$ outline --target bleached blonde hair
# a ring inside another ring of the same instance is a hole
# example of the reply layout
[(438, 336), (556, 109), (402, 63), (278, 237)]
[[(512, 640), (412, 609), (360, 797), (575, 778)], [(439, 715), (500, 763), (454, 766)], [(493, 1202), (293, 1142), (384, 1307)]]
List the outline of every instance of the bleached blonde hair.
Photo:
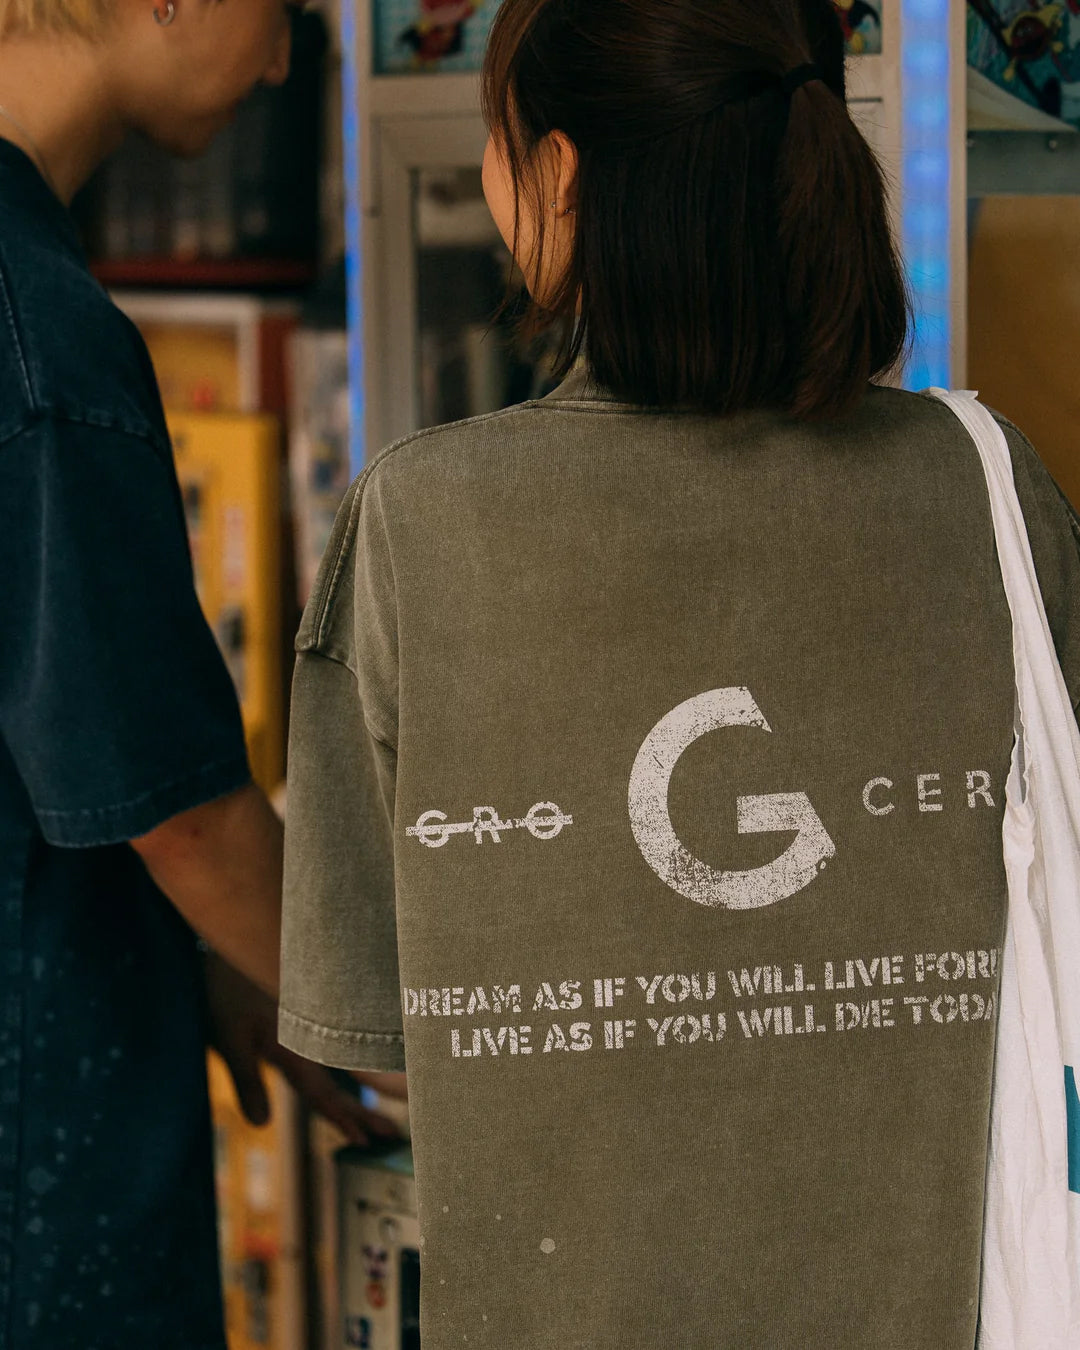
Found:
[(0, 39), (24, 36), (52, 34), (61, 35), (76, 35), (91, 39), (101, 36), (114, 9), (110, 0), (0, 0)]

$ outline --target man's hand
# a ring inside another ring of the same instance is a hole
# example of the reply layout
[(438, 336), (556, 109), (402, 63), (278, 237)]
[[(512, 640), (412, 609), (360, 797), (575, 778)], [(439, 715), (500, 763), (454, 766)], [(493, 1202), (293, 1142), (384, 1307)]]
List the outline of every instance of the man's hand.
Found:
[(381, 1072), (361, 1070), (350, 1071), (356, 1080), (379, 1094), (388, 1098), (407, 1101), (408, 1097), (406, 1075), (400, 1072)]
[[(270, 1118), (269, 1098), (259, 1069), (262, 1061), (275, 1066), (311, 1108), (336, 1125), (353, 1145), (366, 1145), (373, 1138), (399, 1138), (399, 1131), (391, 1121), (363, 1107), (359, 1101), (338, 1086), (329, 1070), (282, 1047), (277, 1038), (277, 1003), (212, 951), (204, 956), (204, 976), (211, 1023), (211, 1045), (221, 1055), (233, 1079), (241, 1109), (253, 1125), (264, 1125)], [(361, 1080), (398, 1077), (374, 1074), (362, 1076)]]

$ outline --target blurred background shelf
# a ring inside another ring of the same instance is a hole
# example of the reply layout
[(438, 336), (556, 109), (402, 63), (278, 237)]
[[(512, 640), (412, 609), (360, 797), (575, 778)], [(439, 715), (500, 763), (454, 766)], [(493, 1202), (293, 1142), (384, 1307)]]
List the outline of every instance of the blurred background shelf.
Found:
[(969, 130), (967, 144), (968, 197), (971, 201), (994, 196), (1067, 196), (1080, 193), (1080, 137), (1072, 127), (1063, 132), (996, 130)]
[(97, 260), (91, 265), (94, 274), (105, 287), (134, 287), (204, 290), (274, 291), (303, 289), (315, 281), (318, 270), (315, 260), (255, 258), (188, 260), (165, 257), (147, 257), (122, 260)]
[(969, 65), (967, 72), (967, 117), (969, 129), (974, 130), (1054, 132), (1076, 134), (1076, 126), (1039, 108), (1009, 92), (979, 70)]

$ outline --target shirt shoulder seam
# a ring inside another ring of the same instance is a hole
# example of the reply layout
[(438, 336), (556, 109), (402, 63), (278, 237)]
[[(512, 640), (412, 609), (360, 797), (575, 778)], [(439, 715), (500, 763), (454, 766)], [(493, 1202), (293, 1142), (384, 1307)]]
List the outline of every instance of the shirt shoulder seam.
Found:
[[(298, 654), (308, 657), (314, 657), (328, 662), (346, 670), (356, 682), (358, 676), (348, 661), (320, 648), (308, 647), (298, 649)], [(366, 705), (360, 700), (358, 692), (358, 700), (361, 704), (361, 713), (366, 729), (376, 742), (395, 755), (397, 754), (397, 746), (387, 734), (375, 726), (368, 715)]]
[(37, 411), (38, 401), (32, 381), (24, 343), (18, 320), (12, 287), (9, 282), (7, 260), (2, 247), (0, 247), (0, 297), (2, 301), (6, 323), (15, 349), (24, 394), (31, 411)]
[(549, 398), (530, 400), (493, 411), (415, 431), (387, 445), (366, 468), (363, 476), (367, 476), (380, 467), (392, 456), (416, 443), (436, 437), (448, 431), (457, 431), (499, 420), (508, 420), (531, 412), (574, 413), (586, 412), (598, 414), (616, 413), (649, 416), (668, 416), (683, 411), (689, 411), (599, 400)]
[[(298, 652), (314, 652), (331, 660), (337, 659), (322, 650), (326, 620), (343, 571), (345, 558), (351, 548), (358, 526), (358, 505), (362, 499), (364, 487), (374, 465), (370, 465), (359, 475), (350, 488), (351, 501), (347, 493), (348, 513), (345, 527), (338, 542), (330, 574), (318, 597), (317, 606), (309, 638), (298, 635), (296, 646)], [(337, 662), (351, 669), (344, 661)]]
[(1080, 517), (1071, 501), (1049, 469), (1041, 459), (1033, 443), (1023, 430), (1006, 416), (991, 410), (993, 417), (1002, 429), (1013, 432), (1030, 453), (1037, 458), (1045, 471), (1065, 511), (1072, 535), (1080, 548)]
[(77, 412), (47, 404), (37, 404), (20, 423), (7, 432), (0, 434), (0, 448), (4, 447), (42, 423), (52, 421), (58, 424), (83, 427), (92, 430), (113, 432), (144, 443), (159, 458), (170, 464), (172, 457), (171, 447), (163, 443), (150, 426), (138, 426), (112, 415), (87, 411)]
[(332, 569), (320, 596), (310, 638), (300, 650), (317, 650), (323, 640), (326, 617), (337, 589), (346, 556), (354, 541), (358, 522), (359, 511), (367, 485), (379, 469), (400, 452), (420, 442), (428, 440), (451, 429), (455, 431), (533, 411), (569, 412), (586, 411), (601, 413), (612, 411), (626, 412), (630, 405), (563, 405), (543, 399), (530, 401), (458, 421), (415, 431), (387, 445), (352, 483), (348, 521), (338, 544)]
[(990, 408), (989, 410), (994, 419), (1003, 430), (1008, 430), (1014, 432), (1021, 442), (1034, 452), (1034, 445), (1024, 432), (1009, 418)]

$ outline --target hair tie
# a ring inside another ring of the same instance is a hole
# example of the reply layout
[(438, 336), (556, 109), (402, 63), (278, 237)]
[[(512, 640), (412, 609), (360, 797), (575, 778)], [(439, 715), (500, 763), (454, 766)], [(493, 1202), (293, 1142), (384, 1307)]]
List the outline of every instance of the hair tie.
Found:
[(824, 80), (823, 72), (816, 64), (808, 63), (796, 67), (787, 72), (780, 81), (782, 90), (789, 99), (797, 89), (810, 82)]
[[(745, 101), (767, 92), (780, 90), (787, 99), (801, 86), (815, 80), (825, 81), (824, 75), (819, 65), (808, 63), (793, 68), (782, 76), (760, 70), (740, 71), (729, 75), (714, 87), (712, 105), (704, 111), (715, 113), (728, 106)], [(654, 131), (653, 135), (666, 135), (699, 118), (704, 113), (697, 111), (679, 123)]]

